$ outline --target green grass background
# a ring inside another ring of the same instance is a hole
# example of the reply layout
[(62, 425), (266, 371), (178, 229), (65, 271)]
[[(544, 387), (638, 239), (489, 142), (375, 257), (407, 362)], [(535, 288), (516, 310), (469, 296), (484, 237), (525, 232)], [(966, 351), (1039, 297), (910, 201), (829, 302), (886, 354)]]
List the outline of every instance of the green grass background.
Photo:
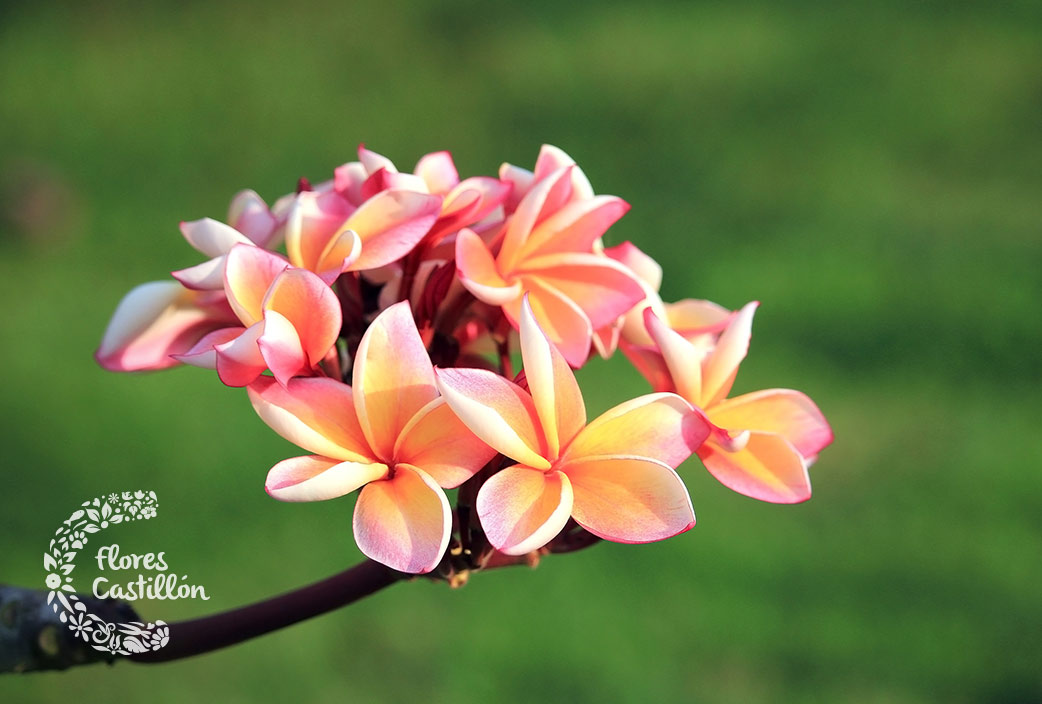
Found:
[[(539, 566), (480, 575), (459, 592), (425, 582), (400, 584), (350, 608), (217, 654), (162, 666), (120, 665), (0, 679), (2, 701), (304, 702), (1042, 702), (1042, 479), (1039, 440), (1042, 322), (1042, 13), (1037, 3), (648, 3), (312, 2), (289, 3), (7, 3), (0, 10), (0, 321), (1, 581), (42, 586), (41, 554), (52, 531), (79, 501), (114, 490), (152, 488), (160, 496), (161, 516), (147, 527), (106, 534), (129, 549), (163, 549), (176, 570), (205, 585), (212, 600), (139, 603), (144, 616), (173, 620), (240, 605), (331, 574), (359, 559), (350, 531), (351, 499), (299, 506), (274, 503), (261, 489), (269, 465), (295, 451), (256, 419), (244, 395), (195, 368), (150, 375), (112, 375), (90, 358), (117, 300), (133, 286), (199, 260), (176, 231), (178, 220), (223, 215), (231, 194), (249, 186), (270, 199), (291, 189), (299, 175), (320, 181), (363, 141), (408, 168), (425, 151), (451, 149), (463, 174), (493, 173), (502, 160), (531, 167), (541, 142), (557, 144), (579, 160), (598, 192), (621, 195), (634, 206), (608, 239), (632, 239), (663, 264), (665, 298), (706, 297), (732, 307), (763, 300), (736, 391), (788, 386), (809, 392), (833, 422), (837, 440), (812, 469), (815, 497), (803, 506), (778, 507), (743, 498), (715, 483), (694, 459), (682, 467), (700, 522), (689, 534), (652, 546), (604, 545)], [(591, 362), (580, 376), (593, 412), (645, 391), (644, 383), (621, 359)]]

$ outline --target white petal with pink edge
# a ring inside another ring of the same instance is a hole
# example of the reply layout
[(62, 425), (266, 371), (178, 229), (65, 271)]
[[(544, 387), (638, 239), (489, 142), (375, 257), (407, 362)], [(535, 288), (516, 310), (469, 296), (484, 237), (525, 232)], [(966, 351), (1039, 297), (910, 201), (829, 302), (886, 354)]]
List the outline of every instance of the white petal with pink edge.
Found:
[(251, 240), (233, 227), (210, 218), (204, 218), (199, 220), (182, 222), (180, 226), (181, 231), (186, 240), (196, 249), (210, 258), (214, 258), (226, 254), (237, 244), (243, 244), (254, 245)]
[(129, 371), (161, 369), (174, 366), (179, 362), (170, 355), (185, 352), (207, 333), (216, 328), (226, 326), (231, 320), (200, 307), (197, 303), (199, 296), (176, 282), (163, 281), (143, 284), (131, 290), (119, 303), (106, 329), (94, 359), (104, 368), (113, 371)]
[(538, 417), (530, 395), (514, 383), (491, 371), (478, 369), (437, 369), (436, 376), (439, 390), (458, 417), (476, 436), (501, 453), (523, 464), (540, 469), (547, 469), (552, 465), (543, 455), (545, 443)]
[(366, 440), (355, 416), (351, 387), (336, 380), (318, 377), (292, 379), (284, 388), (273, 378), (264, 376), (249, 384), (248, 393), (254, 409), (264, 422), (281, 436), (302, 448), (320, 455), (337, 459), (365, 463), (377, 461)]
[(370, 482), (384, 478), (388, 472), (387, 466), (379, 463), (358, 463), (318, 456), (301, 456), (278, 462), (269, 472), (265, 484), (265, 491), (275, 499), (287, 502), (305, 502), (326, 500), (346, 495)]

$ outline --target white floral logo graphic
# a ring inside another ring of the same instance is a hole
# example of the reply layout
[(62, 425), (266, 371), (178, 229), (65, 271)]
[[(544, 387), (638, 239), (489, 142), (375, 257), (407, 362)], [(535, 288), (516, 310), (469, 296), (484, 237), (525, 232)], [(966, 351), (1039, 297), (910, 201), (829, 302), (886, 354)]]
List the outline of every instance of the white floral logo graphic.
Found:
[(97, 650), (122, 655), (127, 655), (161, 649), (169, 640), (169, 629), (164, 621), (145, 622), (111, 623), (89, 612), (86, 605), (75, 595), (71, 575), (75, 567), (74, 560), (78, 552), (86, 546), (89, 534), (94, 534), (113, 525), (136, 520), (147, 520), (157, 516), (157, 498), (155, 492), (138, 490), (133, 492), (112, 493), (83, 503), (57, 530), (44, 555), (44, 568), (48, 572), (45, 583), (49, 591), (47, 602), (76, 636), (81, 638)]

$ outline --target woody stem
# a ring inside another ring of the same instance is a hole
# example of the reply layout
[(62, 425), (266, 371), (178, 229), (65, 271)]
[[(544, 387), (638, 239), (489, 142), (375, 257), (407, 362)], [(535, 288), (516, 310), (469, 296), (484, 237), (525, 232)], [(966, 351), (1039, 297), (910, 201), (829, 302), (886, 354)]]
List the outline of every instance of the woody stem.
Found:
[(318, 582), (266, 600), (228, 611), (201, 618), (169, 624), (170, 639), (167, 645), (157, 650), (128, 656), (129, 661), (146, 664), (161, 663), (210, 652), (266, 634), (347, 605), (376, 592), (408, 576), (372, 560), (367, 560), (340, 573)]

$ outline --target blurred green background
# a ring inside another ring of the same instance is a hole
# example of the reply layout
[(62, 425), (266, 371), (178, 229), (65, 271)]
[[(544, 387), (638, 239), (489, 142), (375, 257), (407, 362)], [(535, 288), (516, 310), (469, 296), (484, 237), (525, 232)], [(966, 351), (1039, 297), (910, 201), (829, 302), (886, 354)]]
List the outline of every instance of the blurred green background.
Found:
[[(151, 375), (113, 375), (97, 368), (90, 357), (118, 300), (130, 287), (199, 261), (177, 232), (178, 220), (223, 216), (232, 193), (248, 186), (270, 199), (292, 189), (299, 176), (323, 180), (363, 142), (407, 168), (428, 150), (451, 149), (463, 175), (492, 174), (503, 160), (530, 167), (542, 142), (557, 144), (578, 160), (599, 192), (624, 196), (634, 208), (610, 233), (610, 244), (631, 238), (664, 265), (666, 298), (705, 297), (732, 307), (763, 300), (736, 392), (786, 386), (808, 392), (829, 416), (838, 439), (812, 469), (815, 498), (795, 508), (758, 503), (722, 488), (693, 460), (682, 467), (700, 522), (692, 533), (652, 546), (601, 545), (539, 566), (481, 574), (459, 592), (423, 581), (397, 585), (350, 608), (220, 653), (162, 666), (120, 665), (0, 680), (4, 702), (145, 699), (154, 702), (354, 701), (503, 702), (1042, 702), (1042, 477), (1038, 444), (1042, 372), (1042, 6), (1036, 3), (876, 3), (838, 8), (822, 2), (738, 4), (312, 2), (6, 3), (0, 11), (0, 281), (6, 302), (0, 329), (3, 542), (0, 581), (42, 586), (41, 554), (53, 529), (84, 499), (114, 490), (152, 488), (160, 495), (160, 517), (145, 529), (107, 532), (106, 542), (166, 552), (171, 565), (207, 588), (211, 601), (139, 602), (144, 616), (174, 620), (240, 605), (323, 577), (359, 560), (350, 531), (351, 499), (300, 505), (274, 503), (261, 489), (269, 465), (297, 452), (258, 422), (243, 393), (223, 388), (213, 374), (189, 368)], [(646, 389), (622, 358), (587, 365), (581, 380), (594, 413)]]

